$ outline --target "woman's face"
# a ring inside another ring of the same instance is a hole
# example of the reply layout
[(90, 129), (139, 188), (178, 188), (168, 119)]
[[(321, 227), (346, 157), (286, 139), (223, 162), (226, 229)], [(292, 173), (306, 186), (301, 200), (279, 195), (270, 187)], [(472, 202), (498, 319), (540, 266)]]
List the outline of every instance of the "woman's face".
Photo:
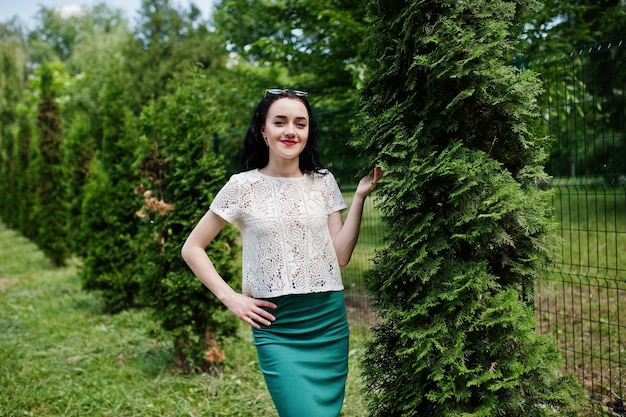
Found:
[(300, 100), (286, 97), (278, 99), (270, 105), (265, 122), (261, 129), (262, 134), (267, 139), (270, 160), (274, 158), (289, 160), (295, 158), (297, 159), (306, 146), (308, 138), (310, 121), (306, 107)]

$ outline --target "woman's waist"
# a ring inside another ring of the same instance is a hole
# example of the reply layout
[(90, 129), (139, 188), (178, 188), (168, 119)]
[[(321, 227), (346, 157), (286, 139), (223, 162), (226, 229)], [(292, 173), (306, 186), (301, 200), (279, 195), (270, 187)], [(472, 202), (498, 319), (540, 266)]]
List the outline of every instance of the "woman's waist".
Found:
[(243, 293), (256, 298), (276, 298), (284, 296), (315, 294), (326, 292), (336, 292), (344, 290), (341, 273), (322, 277), (306, 275), (304, 277), (279, 274), (273, 275), (268, 275), (246, 274), (243, 278)]
[(275, 337), (288, 338), (302, 341), (313, 340), (333, 340), (345, 337), (349, 335), (343, 291), (325, 291), (305, 294), (293, 294), (276, 297), (262, 298), (276, 304), (277, 309), (265, 309), (272, 313), (276, 319), (270, 326), (263, 326), (259, 329), (254, 329), (255, 339), (255, 345), (265, 338), (271, 339)]

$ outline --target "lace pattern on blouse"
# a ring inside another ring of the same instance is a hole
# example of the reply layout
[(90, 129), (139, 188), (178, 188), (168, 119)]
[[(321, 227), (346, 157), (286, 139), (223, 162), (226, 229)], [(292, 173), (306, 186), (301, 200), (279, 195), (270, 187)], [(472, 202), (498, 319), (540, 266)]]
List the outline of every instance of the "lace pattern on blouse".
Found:
[(296, 178), (271, 177), (253, 170), (233, 175), (212, 201), (210, 209), (228, 222), (234, 222), (240, 229), (243, 241), (242, 263), (243, 293), (258, 298), (270, 298), (284, 295), (343, 290), (340, 270), (328, 228), (328, 215), (347, 208), (335, 179), (329, 171), (324, 175), (312, 173)]

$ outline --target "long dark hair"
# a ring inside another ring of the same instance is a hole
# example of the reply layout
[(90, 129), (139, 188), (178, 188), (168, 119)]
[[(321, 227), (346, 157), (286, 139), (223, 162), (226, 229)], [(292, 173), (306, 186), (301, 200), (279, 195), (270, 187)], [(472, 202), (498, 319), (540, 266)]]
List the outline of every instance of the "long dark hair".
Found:
[(241, 159), (241, 171), (264, 168), (269, 163), (269, 149), (262, 136), (261, 129), (265, 122), (269, 108), (273, 102), (281, 98), (285, 98), (296, 99), (302, 102), (306, 108), (309, 119), (309, 131), (307, 143), (305, 148), (299, 156), (299, 165), (300, 169), (303, 173), (320, 172), (323, 168), (319, 160), (318, 149), (319, 135), (317, 122), (313, 117), (311, 108), (308, 99), (303, 94), (298, 94), (293, 90), (284, 90), (277, 94), (266, 93), (264, 97), (260, 102), (254, 112), (247, 132), (244, 140), (244, 144)]

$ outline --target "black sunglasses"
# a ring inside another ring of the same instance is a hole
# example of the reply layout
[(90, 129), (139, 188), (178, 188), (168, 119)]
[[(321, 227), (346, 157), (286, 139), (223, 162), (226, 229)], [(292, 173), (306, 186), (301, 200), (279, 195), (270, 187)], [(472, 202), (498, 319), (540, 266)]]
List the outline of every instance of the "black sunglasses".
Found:
[(298, 90), (282, 89), (266, 89), (265, 92), (264, 98), (268, 96), (268, 94), (275, 95), (287, 95), (291, 93), (298, 97), (306, 97), (308, 96), (308, 92)]

